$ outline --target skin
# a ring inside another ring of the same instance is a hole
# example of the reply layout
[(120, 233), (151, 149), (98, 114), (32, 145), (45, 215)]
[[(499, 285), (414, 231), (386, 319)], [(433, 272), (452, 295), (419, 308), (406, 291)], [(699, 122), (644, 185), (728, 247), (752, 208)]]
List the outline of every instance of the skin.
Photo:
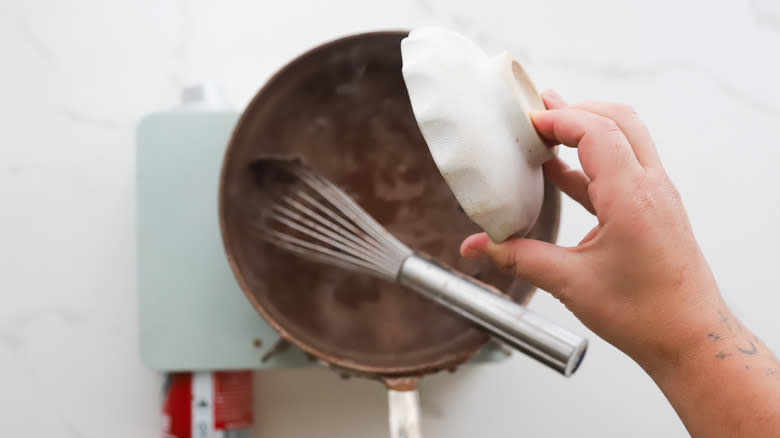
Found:
[(770, 350), (732, 314), (724, 302), (713, 275), (695, 239), (681, 198), (662, 166), (650, 134), (633, 109), (625, 105), (601, 102), (584, 102), (570, 106), (552, 90), (542, 94), (547, 110), (530, 114), (538, 133), (550, 143), (576, 147), (583, 171), (571, 169), (557, 157), (544, 165), (545, 175), (598, 219), (598, 224), (573, 248), (518, 237), (496, 245), (483, 233), (468, 237), (461, 246), (461, 255), (474, 259), (487, 258), (498, 266), (554, 295), (595, 333), (635, 360), (659, 386), (693, 437), (740, 437), (777, 436), (780, 432), (780, 364)]

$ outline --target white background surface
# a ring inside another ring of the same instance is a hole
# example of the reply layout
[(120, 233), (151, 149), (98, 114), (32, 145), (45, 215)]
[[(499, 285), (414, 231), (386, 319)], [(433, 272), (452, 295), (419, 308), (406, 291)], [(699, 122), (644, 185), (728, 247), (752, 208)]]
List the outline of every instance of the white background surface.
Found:
[[(359, 31), (408, 28), (423, 24), (451, 25), (491, 48), (506, 47), (520, 58), (539, 88), (554, 87), (569, 100), (593, 99), (625, 101), (635, 106), (652, 131), (668, 171), (682, 193), (698, 238), (734, 311), (774, 350), (780, 353), (780, 332), (775, 314), (780, 301), (775, 279), (780, 241), (776, 162), (780, 157), (780, 4), (776, 0), (639, 2), (612, 0), (485, 1), (403, 0), (388, 2), (346, 1), (313, 2), (101, 1), (0, 1), (0, 201), (0, 423), (6, 436), (113, 437), (159, 437), (159, 375), (144, 369), (137, 353), (135, 294), (134, 170), (134, 127), (142, 115), (175, 105), (180, 86), (199, 80), (219, 81), (236, 107), (242, 108), (273, 71), (304, 50), (332, 38)], [(594, 436), (686, 436), (684, 428), (657, 388), (630, 359), (592, 335), (558, 302), (539, 292), (531, 307), (592, 339), (590, 353), (578, 374), (567, 381), (521, 356), (505, 363), (428, 378), (422, 383), (423, 427), (427, 437)], [(378, 383), (362, 381), (343, 381), (326, 370), (270, 372), (256, 375), (256, 437), (386, 437), (386, 396)], [(564, 203), (560, 243), (574, 245), (595, 222), (571, 202)]]

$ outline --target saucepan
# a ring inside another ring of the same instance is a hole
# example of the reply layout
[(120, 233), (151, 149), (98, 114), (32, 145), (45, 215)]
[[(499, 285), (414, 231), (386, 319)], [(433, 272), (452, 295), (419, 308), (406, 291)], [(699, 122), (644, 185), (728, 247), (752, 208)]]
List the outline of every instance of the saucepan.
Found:
[[(288, 63), (263, 86), (239, 118), (226, 151), (219, 185), (219, 218), (224, 247), (234, 275), (251, 304), (282, 337), (328, 366), (345, 373), (381, 381), (389, 389), (391, 436), (412, 438), (419, 436), (416, 381), (426, 375), (455, 368), (468, 361), (491, 340), (487, 334), (460, 317), (405, 289), (376, 279), (307, 261), (255, 239), (246, 206), (253, 194), (253, 182), (247, 164), (266, 156), (296, 156), (343, 189), (395, 236), (413, 248), (497, 288), (522, 305), (529, 303), (535, 288), (483, 262), (467, 260), (458, 255), (459, 243), (468, 235), (480, 230), (463, 212), (438, 171), (415, 122), (401, 72), (400, 40), (408, 34), (404, 31), (362, 33), (341, 38), (312, 49)], [(542, 213), (528, 237), (550, 242), (556, 241), (560, 212), (560, 192), (546, 180)]]

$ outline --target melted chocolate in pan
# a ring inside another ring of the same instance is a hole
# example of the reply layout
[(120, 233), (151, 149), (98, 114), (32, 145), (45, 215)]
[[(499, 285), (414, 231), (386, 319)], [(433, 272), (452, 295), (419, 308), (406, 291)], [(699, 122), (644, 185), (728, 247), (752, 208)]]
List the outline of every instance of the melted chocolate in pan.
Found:
[[(506, 292), (519, 302), (528, 301), (534, 288), (496, 270), (486, 262), (472, 262), (459, 256), (458, 247), (465, 236), (480, 231), (462, 212), (434, 164), (415, 121), (401, 74), (400, 41), (406, 33), (373, 33), (338, 40), (303, 55), (278, 73), (251, 102), (238, 124), (226, 154), (220, 190), (220, 216), (227, 253), (235, 274), (251, 302), (278, 331), (304, 350), (336, 365), (358, 371), (388, 375), (412, 375), (450, 367), (466, 360), (487, 341), (488, 336), (464, 320), (409, 291), (388, 282), (311, 262), (259, 241), (251, 232), (251, 217), (257, 215), (257, 194), (248, 165), (255, 159), (269, 155), (297, 157), (342, 188), (385, 227), (407, 245)], [(544, 212), (530, 236), (549, 241), (555, 240), (559, 210), (559, 192), (547, 185)]]

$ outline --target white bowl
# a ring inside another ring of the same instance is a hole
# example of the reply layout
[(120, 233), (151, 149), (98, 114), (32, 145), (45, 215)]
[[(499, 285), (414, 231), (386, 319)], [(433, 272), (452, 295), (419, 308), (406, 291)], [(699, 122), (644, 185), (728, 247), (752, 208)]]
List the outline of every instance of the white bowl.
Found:
[(414, 29), (401, 43), (403, 74), (415, 117), (433, 158), (443, 177), (467, 215), (497, 243), (512, 237), (525, 236), (537, 220), (543, 202), (544, 184), (541, 165), (556, 155), (557, 149), (546, 146), (530, 120), (529, 111), (545, 109), (541, 98), (520, 64), (506, 52), (491, 58), (472, 41), (453, 31), (435, 27)]

